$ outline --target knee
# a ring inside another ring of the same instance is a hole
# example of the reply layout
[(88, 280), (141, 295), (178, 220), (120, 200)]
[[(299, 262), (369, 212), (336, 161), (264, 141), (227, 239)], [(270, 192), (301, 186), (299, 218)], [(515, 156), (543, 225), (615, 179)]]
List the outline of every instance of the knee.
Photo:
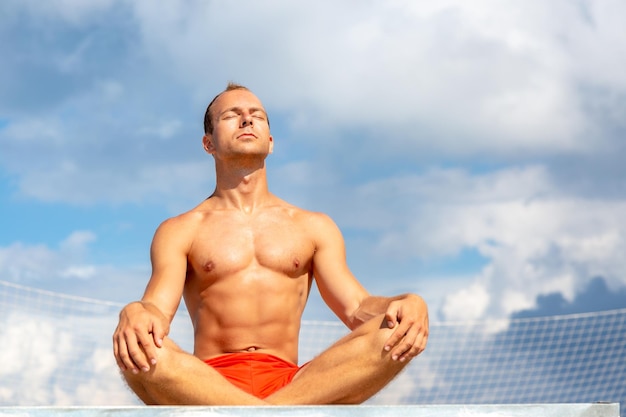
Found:
[(182, 351), (171, 339), (165, 338), (161, 347), (156, 349), (156, 364), (151, 365), (149, 369), (145, 371), (141, 370), (136, 371), (126, 370), (121, 372), (123, 377), (129, 385), (142, 384), (149, 382), (154, 381), (167, 376), (167, 370), (173, 368), (172, 364), (177, 353)]
[(388, 352), (385, 349), (386, 343), (393, 332), (393, 329), (389, 328), (384, 314), (381, 314), (364, 323), (358, 328), (354, 332), (357, 340), (365, 350), (368, 350), (375, 354), (377, 359), (380, 359), (386, 356)]
[(356, 339), (357, 347), (362, 353), (363, 365), (370, 367), (382, 376), (385, 380), (389, 381), (405, 368), (411, 361), (410, 359), (401, 361), (397, 358), (393, 358), (394, 347), (390, 346), (388, 351), (386, 348), (395, 329), (389, 327), (384, 315), (380, 315), (363, 324), (359, 329), (360, 333)]

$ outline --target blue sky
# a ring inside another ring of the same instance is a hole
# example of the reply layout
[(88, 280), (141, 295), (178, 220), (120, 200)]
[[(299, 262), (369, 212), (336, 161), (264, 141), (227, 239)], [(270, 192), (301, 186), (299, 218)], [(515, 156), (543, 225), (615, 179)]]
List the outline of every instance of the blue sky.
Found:
[[(271, 191), (296, 205), (330, 214), (345, 234), (350, 268), (372, 293), (387, 295), (410, 291), (422, 294), (430, 304), (433, 320), (477, 319), (522, 314), (597, 309), (605, 296), (613, 306), (626, 306), (626, 163), (626, 54), (625, 3), (618, 1), (389, 1), (385, 2), (287, 1), (256, 2), (174, 1), (158, 4), (148, 1), (112, 0), (89, 1), (57, 0), (5, 1), (0, 5), (0, 223), (0, 279), (34, 287), (123, 303), (139, 298), (150, 274), (148, 251), (153, 232), (161, 221), (193, 207), (214, 190), (213, 161), (201, 148), (203, 113), (208, 102), (231, 80), (247, 85), (261, 98), (270, 115), (275, 148), (268, 162)], [(314, 292), (305, 317), (318, 320), (332, 317)], [(560, 301), (553, 310), (547, 300)]]

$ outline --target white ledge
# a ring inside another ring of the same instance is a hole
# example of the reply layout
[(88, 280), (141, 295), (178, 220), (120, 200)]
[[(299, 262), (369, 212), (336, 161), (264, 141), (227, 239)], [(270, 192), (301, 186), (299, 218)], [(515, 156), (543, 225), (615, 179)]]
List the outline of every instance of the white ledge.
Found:
[(248, 406), (235, 407), (225, 406), (190, 406), (180, 407), (158, 406), (68, 407), (26, 407), (22, 406), (8, 407), (0, 407), (0, 417), (148, 417), (253, 417), (276, 417), (280, 416), (311, 417), (396, 417), (557, 417), (620, 417), (620, 408), (618, 403), (581, 403), (579, 404), (515, 404), (493, 405), (416, 405), (382, 406), (365, 405), (349, 406), (270, 406), (266, 407)]

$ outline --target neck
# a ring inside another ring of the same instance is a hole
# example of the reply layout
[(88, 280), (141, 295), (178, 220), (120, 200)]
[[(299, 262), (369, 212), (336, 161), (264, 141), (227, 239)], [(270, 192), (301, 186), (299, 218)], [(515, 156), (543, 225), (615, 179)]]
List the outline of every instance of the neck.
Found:
[(266, 170), (264, 163), (260, 166), (241, 166), (236, 168), (230, 167), (227, 169), (220, 164), (216, 164), (216, 187), (212, 197), (216, 197), (221, 200), (225, 207), (237, 209), (250, 213), (269, 199), (271, 195), (268, 189)]

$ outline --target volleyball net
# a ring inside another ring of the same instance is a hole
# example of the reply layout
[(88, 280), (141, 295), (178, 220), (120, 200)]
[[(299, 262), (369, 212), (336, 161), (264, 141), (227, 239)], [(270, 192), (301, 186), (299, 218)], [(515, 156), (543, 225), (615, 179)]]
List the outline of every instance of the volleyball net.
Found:
[[(374, 405), (433, 404), (511, 404), (620, 402), (623, 416), (626, 388), (626, 308), (593, 313), (521, 319), (431, 323), (431, 332), (427, 350), (411, 362), (404, 372), (368, 403)], [(0, 281), (0, 406), (66, 406), (137, 405), (138, 401), (123, 384), (113, 358), (111, 337), (116, 325), (121, 304), (59, 294)], [(340, 322), (321, 322), (305, 321), (302, 326), (300, 344), (300, 361), (306, 362), (348, 332)], [(182, 311), (172, 323), (171, 337), (187, 350), (191, 350), (193, 333), (188, 319)]]

